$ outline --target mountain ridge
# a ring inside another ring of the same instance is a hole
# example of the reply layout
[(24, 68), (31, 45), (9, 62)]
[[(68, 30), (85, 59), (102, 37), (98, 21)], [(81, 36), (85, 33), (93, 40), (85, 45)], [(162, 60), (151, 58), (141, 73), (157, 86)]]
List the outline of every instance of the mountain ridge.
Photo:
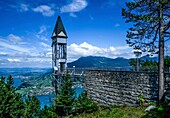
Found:
[[(123, 57), (118, 57), (113, 59), (113, 58), (104, 57), (100, 56), (88, 56), (84, 57), (81, 57), (78, 59), (74, 61), (67, 64), (68, 66), (68, 68), (72, 68), (74, 66), (78, 68), (96, 68), (100, 69), (105, 68), (114, 68), (118, 67), (129, 68), (131, 67), (129, 63), (130, 59), (127, 59)], [(153, 60), (151, 61), (156, 60), (158, 63), (158, 57), (154, 57), (144, 56), (139, 59), (141, 59), (145, 61), (148, 60)], [(133, 58), (131, 59), (136, 59), (134, 58)]]
[(78, 68), (86, 68), (84, 67), (89, 68), (95, 67), (98, 68), (106, 68), (121, 67), (130, 67), (129, 63), (129, 59), (126, 59), (122, 57), (119, 57), (114, 59), (105, 57), (97, 56), (89, 56), (85, 57), (81, 57), (75, 61), (68, 63), (68, 67), (71, 68), (74, 66)]

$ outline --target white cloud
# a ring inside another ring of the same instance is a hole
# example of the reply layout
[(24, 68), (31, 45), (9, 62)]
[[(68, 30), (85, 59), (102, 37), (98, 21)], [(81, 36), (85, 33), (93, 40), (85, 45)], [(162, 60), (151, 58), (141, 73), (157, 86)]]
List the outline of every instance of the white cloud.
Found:
[(0, 55), (7, 55), (7, 53), (5, 52), (0, 52)]
[(105, 2), (104, 3), (102, 6), (103, 7), (113, 8), (116, 4), (115, 2), (117, 1), (114, 0), (108, 0)]
[(15, 9), (19, 12), (24, 12), (29, 10), (29, 5), (28, 4), (20, 3), (15, 4), (17, 5), (9, 4), (10, 7)]
[(50, 48), (50, 45), (47, 44), (43, 42), (42, 42), (39, 44), (45, 48)]
[(70, 13), (69, 15), (72, 17), (76, 18), (78, 16), (74, 13)]
[[(23, 45), (17, 45), (14, 43), (13, 42), (20, 42), (22, 39), (18, 36), (11, 34), (10, 34), (6, 37), (0, 37), (0, 66), (3, 67), (51, 67), (51, 46), (48, 44), (43, 42), (39, 42), (34, 44), (26, 43)], [(12, 43), (8, 40), (11, 39), (12, 39)]]
[(46, 36), (47, 32), (46, 34), (47, 28), (47, 27), (43, 25), (44, 26), (41, 26), (39, 31), (38, 32), (35, 36), (39, 39), (44, 41), (48, 41), (48, 38)]
[(9, 34), (7, 37), (7, 38), (11, 43), (16, 44), (20, 44), (22, 39), (20, 39), (22, 38), (13, 34)]
[(52, 55), (52, 52), (48, 52), (45, 54), (49, 55)]
[(60, 9), (62, 13), (63, 12), (78, 12), (82, 10), (87, 7), (88, 4), (86, 0), (73, 0), (72, 3), (69, 4), (64, 6)]
[(46, 36), (36, 35), (37, 38), (44, 41), (48, 41), (48, 38)]
[[(45, 67), (51, 67), (52, 49), (50, 43), (46, 42), (47, 43), (41, 42), (37, 42), (34, 44), (29, 44), (29, 43), (22, 45), (17, 45), (13, 43), (9, 43), (9, 42), (8, 38), (12, 38), (15, 39), (14, 42), (18, 41), (22, 41), (22, 39), (15, 35), (11, 34), (4, 38), (0, 37), (0, 56), (1, 62), (0, 60), (1, 65), (1, 67), (3, 62), (3, 67)], [(82, 56), (102, 56), (111, 58), (122, 57), (128, 58), (133, 57), (134, 54), (131, 52), (128, 46), (118, 46), (116, 47), (112, 46), (107, 48), (103, 48), (95, 46), (92, 45), (85, 42), (81, 44), (78, 44), (80, 45), (74, 43), (68, 46), (68, 62), (74, 61), (75, 60)]]
[(115, 27), (119, 27), (120, 25), (121, 24), (117, 23), (116, 22)]
[(11, 58), (7, 59), (9, 62), (21, 62), (21, 60), (17, 59), (9, 59)]
[(68, 47), (68, 61), (72, 61), (77, 59), (82, 56), (102, 56), (112, 58), (120, 57), (129, 58), (133, 57), (133, 53), (131, 53), (131, 49), (127, 46), (122, 46), (114, 47), (112, 46), (108, 48), (100, 48), (89, 44), (85, 42), (79, 45), (75, 44), (74, 43), (69, 46)]
[(44, 33), (47, 29), (47, 27), (43, 25), (43, 26), (40, 27), (40, 31), (37, 33), (40, 34)]
[(21, 3), (23, 4), (20, 4), (20, 10), (21, 12), (26, 11), (30, 10), (29, 9), (29, 5), (25, 4)]
[(2, 47), (6, 49), (9, 49), (22, 52), (29, 52), (29, 48), (19, 47), (21, 46), (12, 45), (7, 42), (4, 42), (0, 40), (0, 47)]
[(38, 12), (42, 13), (43, 16), (53, 16), (55, 13), (54, 9), (53, 11), (52, 8), (49, 6), (45, 5), (41, 5), (37, 7), (32, 9), (34, 12)]

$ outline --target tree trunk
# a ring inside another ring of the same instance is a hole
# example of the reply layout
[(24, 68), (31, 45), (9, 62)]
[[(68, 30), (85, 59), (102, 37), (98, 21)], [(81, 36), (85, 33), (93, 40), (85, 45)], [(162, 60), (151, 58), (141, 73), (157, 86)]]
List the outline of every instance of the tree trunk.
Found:
[[(159, 87), (159, 92), (158, 101), (160, 102), (162, 100), (164, 93), (164, 34), (163, 29), (162, 20), (158, 21), (160, 22), (159, 29), (160, 27), (159, 32), (159, 73), (158, 71), (159, 75), (159, 86), (158, 89)], [(160, 10), (159, 17), (162, 18), (162, 8), (160, 4)], [(161, 1), (162, 0), (158, 1), (161, 2)]]

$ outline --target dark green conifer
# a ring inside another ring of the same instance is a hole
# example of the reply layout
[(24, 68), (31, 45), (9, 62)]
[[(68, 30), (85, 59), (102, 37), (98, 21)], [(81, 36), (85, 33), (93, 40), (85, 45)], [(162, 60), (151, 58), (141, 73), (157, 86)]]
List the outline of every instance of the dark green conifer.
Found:
[(1, 77), (0, 80), (0, 118), (19, 118), (21, 117), (26, 118), (30, 118), (39, 116), (40, 110), (40, 103), (36, 97), (29, 97), (24, 100), (20, 94), (18, 93), (16, 93), (16, 88), (12, 86), (14, 82), (13, 81), (12, 76), (9, 76), (6, 80), (5, 77)]
[(74, 114), (89, 113), (91, 113), (97, 111), (98, 109), (97, 103), (93, 102), (90, 98), (89, 99), (86, 92), (84, 92), (80, 95), (79, 96), (76, 100), (74, 104)]
[(24, 109), (24, 103), (21, 98), (21, 95), (17, 93), (16, 94), (16, 89), (12, 86), (14, 82), (13, 81), (12, 76), (9, 76), (5, 81), (5, 77), (1, 77), (0, 82), (0, 118), (5, 118), (18, 117), (22, 116), (22, 109)]
[(38, 99), (34, 96), (33, 97), (27, 96), (29, 97), (25, 99), (25, 108), (23, 110), (23, 117), (26, 118), (32, 118), (36, 117), (40, 115), (40, 103)]
[(45, 105), (43, 109), (41, 111), (40, 118), (57, 118), (58, 115), (57, 115), (55, 107), (53, 105), (49, 107), (48, 107)]
[(57, 114), (61, 116), (65, 115), (69, 115), (71, 113), (73, 106), (73, 105), (75, 98), (75, 89), (71, 88), (73, 87), (73, 81), (67, 71), (66, 77), (65, 75), (63, 78), (63, 82), (60, 88), (57, 93), (55, 101), (55, 105)]

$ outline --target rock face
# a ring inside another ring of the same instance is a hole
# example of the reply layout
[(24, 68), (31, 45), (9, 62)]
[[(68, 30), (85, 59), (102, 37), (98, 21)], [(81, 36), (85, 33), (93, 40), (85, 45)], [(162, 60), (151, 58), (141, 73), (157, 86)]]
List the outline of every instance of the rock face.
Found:
[(158, 108), (152, 105), (150, 106), (148, 106), (145, 110), (145, 112), (150, 112), (152, 110)]
[[(89, 70), (88, 72), (87, 70), (85, 74), (86, 78), (85, 85), (85, 89), (87, 92), (88, 96), (89, 96), (95, 101), (101, 104), (107, 105), (120, 104), (138, 104), (139, 102), (139, 97), (141, 94), (141, 90), (142, 92), (142, 96), (144, 96), (145, 100), (145, 102), (153, 102), (157, 100), (158, 92), (158, 74), (156, 73), (137, 72), (117, 71), (113, 71), (95, 70)], [(165, 74), (166, 78), (165, 90), (166, 90), (165, 94), (169, 96), (170, 96), (170, 74)]]

